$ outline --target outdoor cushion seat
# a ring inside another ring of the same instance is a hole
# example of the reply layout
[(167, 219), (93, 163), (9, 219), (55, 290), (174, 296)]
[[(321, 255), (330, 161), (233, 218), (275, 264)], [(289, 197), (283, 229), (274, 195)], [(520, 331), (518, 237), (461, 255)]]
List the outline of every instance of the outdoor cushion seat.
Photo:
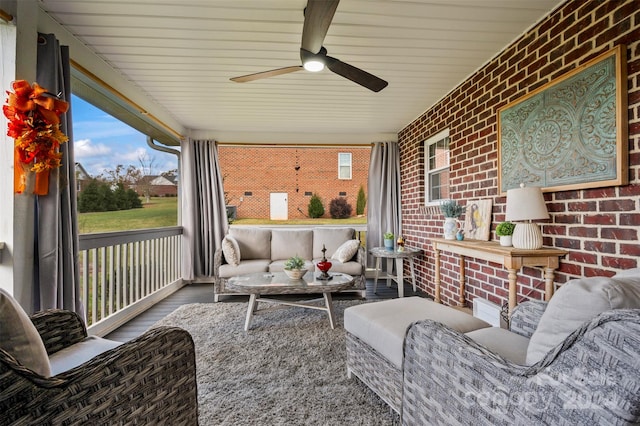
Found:
[(353, 306), (344, 310), (344, 326), (346, 334), (347, 366), (347, 376), (355, 375), (386, 402), (395, 412), (401, 413), (402, 399), (404, 344), (407, 331), (413, 323), (428, 319), (440, 321), (461, 332), (466, 332), (490, 326), (491, 325), (462, 311), (438, 304), (428, 299), (415, 296)]
[[(333, 264), (329, 273), (344, 273), (354, 277), (353, 287), (342, 291), (356, 291), (364, 299), (366, 291), (365, 268), (365, 251), (356, 237), (355, 229), (348, 227), (281, 228), (271, 228), (234, 226), (230, 228), (229, 234), (223, 239), (221, 246), (214, 254), (213, 276), (214, 284), (214, 301), (218, 301), (220, 295), (239, 294), (236, 290), (227, 287), (228, 278), (239, 275), (262, 272), (280, 272), (284, 270), (284, 263), (291, 257), (298, 256), (305, 260), (305, 267), (316, 275), (320, 273), (316, 266), (324, 257)], [(332, 258), (334, 253), (339, 260)]]
[(270, 261), (266, 259), (253, 259), (249, 260), (242, 260), (238, 266), (233, 266), (229, 264), (221, 264), (217, 275), (222, 278), (229, 278), (233, 276), (244, 274), (263, 272), (269, 272)]
[(367, 344), (392, 363), (398, 369), (402, 368), (405, 335), (410, 325), (417, 321), (428, 319), (435, 320), (463, 333), (491, 326), (490, 324), (461, 311), (436, 303), (429, 299), (413, 296), (354, 306), (346, 309), (344, 315), (344, 323), (345, 331)]
[(96, 337), (88, 337), (84, 322), (77, 313), (64, 310), (50, 310), (39, 312), (29, 317), (10, 294), (0, 290), (0, 414), (0, 424), (32, 425), (51, 424), (137, 424), (198, 425), (198, 410), (195, 353), (193, 340), (187, 331), (174, 327), (157, 327), (130, 341), (122, 343)]

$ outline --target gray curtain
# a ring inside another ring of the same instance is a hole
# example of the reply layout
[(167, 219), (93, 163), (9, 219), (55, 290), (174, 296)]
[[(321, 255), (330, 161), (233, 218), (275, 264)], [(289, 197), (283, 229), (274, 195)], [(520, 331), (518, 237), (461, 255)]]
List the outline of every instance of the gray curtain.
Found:
[[(402, 223), (400, 197), (400, 159), (398, 143), (393, 142), (378, 142), (373, 144), (369, 168), (368, 185), (367, 236), (367, 248), (383, 246), (383, 234), (388, 231), (397, 236), (402, 234)], [(372, 259), (368, 259), (370, 265)]]
[(215, 141), (207, 140), (188, 140), (182, 144), (181, 166), (182, 184), (182, 223), (184, 231), (183, 238), (183, 278), (188, 281), (198, 277), (207, 277), (213, 275), (213, 262), (215, 250), (221, 247), (222, 240), (226, 234), (228, 227), (222, 177), (219, 166), (217, 147)]
[[(32, 273), (25, 275), (32, 278), (22, 283), (28, 286), (31, 281), (31, 289), (26, 291), (32, 296), (30, 305), (33, 311), (56, 308), (74, 311), (84, 316), (83, 310), (79, 295), (78, 240), (76, 202), (75, 169), (70, 107), (68, 112), (61, 117), (61, 129), (69, 138), (69, 142), (61, 145), (62, 159), (62, 167), (50, 172), (49, 189), (48, 194), (38, 196), (23, 194), (22, 197), (33, 198), (25, 204), (33, 207), (33, 215), (29, 216), (35, 233), (26, 236), (31, 242), (23, 240), (27, 263), (31, 261)], [(56, 94), (60, 93), (62, 99), (70, 103), (71, 99), (70, 72), (68, 47), (61, 46), (53, 34), (39, 34), (38, 41), (36, 82), (50, 92)]]

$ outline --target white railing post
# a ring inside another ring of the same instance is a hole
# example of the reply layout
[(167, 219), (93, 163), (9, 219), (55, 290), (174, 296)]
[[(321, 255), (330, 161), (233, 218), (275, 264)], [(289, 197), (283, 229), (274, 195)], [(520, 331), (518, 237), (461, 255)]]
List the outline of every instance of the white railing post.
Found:
[(182, 285), (180, 266), (182, 227), (177, 227), (160, 228), (80, 235), (79, 259), (82, 300), (90, 315), (87, 316), (89, 330), (102, 335), (128, 320), (134, 311), (137, 314), (158, 300), (157, 293), (166, 292), (168, 288)]

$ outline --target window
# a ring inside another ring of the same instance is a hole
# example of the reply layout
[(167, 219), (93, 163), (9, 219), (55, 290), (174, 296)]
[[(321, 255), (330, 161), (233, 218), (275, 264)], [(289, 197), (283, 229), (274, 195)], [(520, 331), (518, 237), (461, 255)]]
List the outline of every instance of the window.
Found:
[(352, 153), (338, 153), (338, 164), (339, 168), (338, 173), (338, 179), (352, 179)]
[(425, 168), (425, 204), (430, 205), (449, 198), (449, 172), (450, 150), (449, 145), (450, 141), (448, 129), (431, 137), (424, 142)]

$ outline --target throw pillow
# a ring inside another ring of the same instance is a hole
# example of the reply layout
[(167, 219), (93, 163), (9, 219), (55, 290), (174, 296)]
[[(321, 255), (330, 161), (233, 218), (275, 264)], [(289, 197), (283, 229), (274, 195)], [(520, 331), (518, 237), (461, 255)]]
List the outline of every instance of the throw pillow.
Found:
[(346, 263), (346, 262), (350, 261), (357, 252), (360, 245), (360, 240), (348, 240), (341, 245), (334, 253), (330, 258), (337, 260), (342, 263)]
[(562, 342), (574, 331), (599, 314), (612, 309), (640, 308), (640, 276), (593, 277), (571, 280), (560, 287), (550, 301), (545, 311), (541, 317), (536, 331), (532, 334), (527, 352), (526, 362), (529, 366), (539, 361), (552, 349)]
[(47, 377), (51, 376), (49, 359), (43, 342), (37, 330), (26, 313), (14, 298), (2, 289), (0, 289), (0, 348), (12, 355), (20, 364), (43, 376)]
[(226, 261), (233, 266), (238, 266), (241, 259), (241, 256), (238, 242), (233, 236), (227, 235), (222, 242), (222, 250)]

